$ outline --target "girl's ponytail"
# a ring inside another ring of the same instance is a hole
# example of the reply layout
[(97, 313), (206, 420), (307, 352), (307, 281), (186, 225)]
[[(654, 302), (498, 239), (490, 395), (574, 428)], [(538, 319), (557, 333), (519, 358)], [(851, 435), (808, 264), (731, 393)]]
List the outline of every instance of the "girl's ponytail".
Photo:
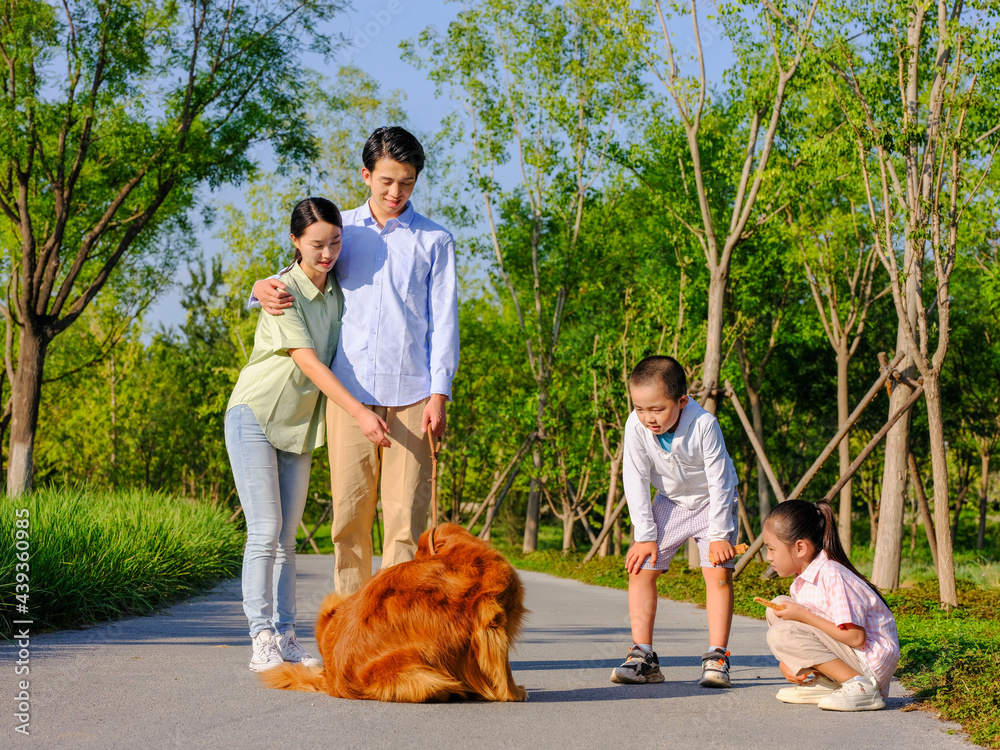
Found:
[(853, 566), (840, 541), (836, 523), (831, 506), (825, 500), (814, 503), (800, 500), (791, 500), (778, 504), (767, 517), (766, 524), (779, 540), (786, 544), (791, 544), (800, 539), (808, 539), (816, 549), (825, 551), (829, 558), (842, 565), (864, 581), (888, 607), (888, 604), (879, 590)]

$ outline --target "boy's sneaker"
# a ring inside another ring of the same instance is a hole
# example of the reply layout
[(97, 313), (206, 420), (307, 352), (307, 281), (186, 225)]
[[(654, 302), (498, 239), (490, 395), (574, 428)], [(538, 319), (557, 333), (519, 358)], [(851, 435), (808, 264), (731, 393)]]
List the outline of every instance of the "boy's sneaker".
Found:
[(250, 670), (257, 672), (265, 671), (284, 663), (272, 630), (266, 629), (257, 633), (252, 639), (253, 655), (249, 665)]
[(731, 688), (730, 673), (729, 651), (716, 650), (703, 654), (702, 658), (703, 664), (703, 670), (699, 685), (704, 687), (719, 688)]
[(611, 678), (612, 683), (629, 684), (658, 683), (663, 682), (665, 678), (660, 670), (657, 655), (653, 652), (646, 652), (637, 646), (633, 646), (624, 662), (612, 671)]
[(308, 667), (322, 666), (322, 662), (308, 653), (296, 640), (294, 630), (290, 630), (283, 634), (279, 633), (275, 638), (280, 657), (286, 662), (300, 663)]
[(823, 675), (817, 674), (812, 678), (797, 685), (783, 688), (776, 693), (777, 700), (792, 704), (818, 704), (821, 699), (833, 693), (840, 687), (840, 683), (830, 679)]
[(819, 700), (817, 704), (820, 709), (840, 711), (853, 711), (876, 710), (883, 708), (884, 704), (878, 686), (872, 683), (866, 678), (848, 680), (835, 691)]

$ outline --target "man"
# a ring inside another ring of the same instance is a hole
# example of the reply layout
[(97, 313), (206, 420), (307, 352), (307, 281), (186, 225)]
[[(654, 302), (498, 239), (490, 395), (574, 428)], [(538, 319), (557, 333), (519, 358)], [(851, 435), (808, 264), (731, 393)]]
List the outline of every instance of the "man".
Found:
[[(331, 370), (351, 394), (387, 422), (393, 446), (383, 449), (364, 437), (353, 418), (331, 403), (326, 410), (331, 473), (336, 590), (345, 595), (357, 590), (370, 578), (372, 549), (371, 530), (380, 489), (385, 523), (383, 567), (413, 559), (417, 540), (424, 529), (430, 497), (431, 453), (427, 432), (440, 437), (446, 426), (446, 408), (458, 362), (457, 291), (454, 242), (448, 231), (414, 211), (409, 199), (424, 164), (424, 151), (415, 137), (399, 126), (375, 129), (362, 150), (363, 178), (372, 196), (363, 206), (344, 212), (343, 251), (333, 270), (345, 294), (342, 334)], [(256, 281), (253, 294), (267, 313), (278, 314), (293, 303), (278, 278)]]

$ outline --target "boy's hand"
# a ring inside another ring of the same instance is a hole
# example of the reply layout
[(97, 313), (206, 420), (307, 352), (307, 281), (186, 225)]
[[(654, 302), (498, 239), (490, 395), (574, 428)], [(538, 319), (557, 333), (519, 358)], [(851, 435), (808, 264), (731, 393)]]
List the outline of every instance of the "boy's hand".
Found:
[(727, 540), (711, 541), (709, 548), (709, 559), (714, 566), (721, 565), (734, 558), (735, 552), (731, 544)]
[(286, 291), (286, 287), (280, 280), (268, 278), (255, 282), (253, 289), (253, 294), (261, 304), (263, 310), (272, 315), (282, 315), (281, 310), (292, 306), (294, 297)]
[(629, 574), (638, 573), (647, 557), (651, 565), (655, 565), (657, 558), (657, 545), (655, 541), (650, 541), (646, 542), (637, 542), (633, 544), (628, 551), (626, 557), (626, 569)]

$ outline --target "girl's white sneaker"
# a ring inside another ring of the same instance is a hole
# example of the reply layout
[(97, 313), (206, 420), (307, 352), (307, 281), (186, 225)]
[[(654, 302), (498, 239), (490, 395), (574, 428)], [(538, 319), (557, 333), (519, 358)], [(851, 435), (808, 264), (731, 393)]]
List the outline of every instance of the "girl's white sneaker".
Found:
[(842, 684), (839, 689), (820, 699), (817, 704), (820, 709), (840, 711), (853, 711), (876, 710), (883, 708), (884, 704), (878, 686), (872, 683), (866, 678), (852, 679)]
[(814, 677), (797, 685), (783, 688), (776, 694), (777, 700), (792, 704), (818, 704), (821, 699), (832, 694), (840, 687), (840, 683), (832, 680), (823, 675), (815, 675)]

